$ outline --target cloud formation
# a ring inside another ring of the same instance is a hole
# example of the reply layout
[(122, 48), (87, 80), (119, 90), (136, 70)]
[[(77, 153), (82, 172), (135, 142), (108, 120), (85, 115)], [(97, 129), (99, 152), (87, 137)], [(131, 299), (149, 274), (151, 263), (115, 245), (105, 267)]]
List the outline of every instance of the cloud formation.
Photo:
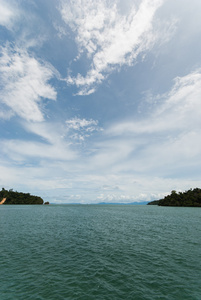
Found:
[[(139, 121), (123, 121), (113, 125), (105, 131), (107, 135), (117, 141), (126, 148), (130, 147), (131, 149), (127, 156), (128, 162), (125, 156), (124, 164), (119, 165), (119, 170), (134, 170), (138, 172), (144, 172), (148, 174), (150, 172), (167, 176), (174, 176), (181, 168), (185, 168), (192, 176), (197, 164), (200, 160), (199, 156), (201, 151), (201, 144), (200, 139), (201, 129), (201, 121), (200, 117), (201, 111), (200, 101), (201, 97), (201, 71), (197, 70), (183, 77), (177, 77), (172, 88), (168, 93), (154, 97), (155, 102), (152, 105), (152, 113)], [(108, 160), (111, 154), (107, 153)], [(114, 164), (118, 166), (117, 160)], [(132, 151), (132, 156), (128, 156)]]
[[(200, 185), (201, 121), (201, 107), (200, 32), (200, 1), (174, 0), (79, 0), (39, 1), (0, 0), (0, 18), (1, 36), (0, 59), (0, 179), (3, 186), (19, 190), (36, 191), (41, 195), (43, 191), (51, 202), (81, 202), (86, 203), (146, 200), (159, 198), (173, 189), (183, 190)], [(107, 85), (100, 89), (96, 88), (107, 81)], [(76, 97), (76, 95), (88, 95), (94, 93), (89, 97)], [(118, 76), (109, 76), (118, 72)]]
[(26, 49), (13, 48), (7, 44), (5, 47), (1, 47), (0, 68), (1, 89), (0, 102), (10, 108), (13, 114), (17, 115), (26, 120), (31, 121), (43, 121), (43, 113), (40, 106), (43, 98), (54, 100), (56, 100), (56, 91), (48, 82), (54, 75), (53, 69), (47, 64), (37, 61), (34, 57), (30, 56)]
[(69, 131), (73, 134), (70, 135), (70, 137), (76, 140), (83, 141), (87, 138), (95, 131), (100, 131), (103, 129), (98, 126), (98, 122), (99, 121), (90, 119), (91, 120), (82, 119), (75, 117), (75, 118), (68, 120), (65, 122), (68, 130)]
[(1, 154), (0, 159), (6, 160), (8, 158), (13, 163), (29, 165), (37, 166), (44, 162), (48, 165), (53, 164), (56, 162), (57, 166), (62, 162), (67, 162), (72, 161), (78, 158), (77, 151), (70, 149), (70, 141), (63, 138), (64, 130), (62, 133), (62, 128), (61, 124), (57, 123), (52, 124), (45, 122), (29, 122), (25, 121), (20, 123), (28, 134), (29, 138), (27, 139), (20, 138), (10, 139), (2, 138), (0, 142)]
[(11, 29), (13, 24), (13, 22), (16, 18), (18, 14), (17, 9), (17, 8), (10, 5), (9, 5), (7, 1), (1, 0), (0, 1), (0, 25), (3, 26), (8, 27), (6, 28)]
[(169, 92), (165, 94), (153, 97), (152, 114), (146, 120), (142, 120), (138, 122), (131, 121), (120, 123), (111, 127), (108, 132), (113, 135), (146, 134), (154, 134), (168, 132), (176, 135), (180, 132), (188, 131), (198, 129), (200, 128), (201, 122), (200, 116), (201, 112), (201, 107), (200, 103), (201, 95), (201, 70), (197, 70), (185, 76), (175, 78), (173, 86)]
[(102, 82), (108, 75), (113, 70), (123, 65), (132, 65), (138, 56), (151, 47), (155, 43), (156, 37), (156, 32), (154, 35), (153, 24), (154, 15), (163, 2), (163, 0), (143, 0), (139, 5), (133, 6), (127, 14), (121, 14), (116, 3), (112, 4), (106, 0), (97, 2), (84, 0), (76, 0), (67, 1), (61, 0), (60, 12), (65, 23), (69, 26), (76, 36), (76, 40), (79, 50), (78, 59), (81, 55), (86, 53), (90, 62), (90, 67), (85, 76), (79, 73), (75, 76), (68, 75), (67, 82), (80, 88), (79, 95), (87, 95), (94, 92), (97, 84)]

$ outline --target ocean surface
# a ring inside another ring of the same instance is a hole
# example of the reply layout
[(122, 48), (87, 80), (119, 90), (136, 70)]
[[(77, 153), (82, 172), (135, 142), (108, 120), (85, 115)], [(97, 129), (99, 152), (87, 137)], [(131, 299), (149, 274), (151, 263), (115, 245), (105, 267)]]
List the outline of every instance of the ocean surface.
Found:
[(120, 205), (64, 205), (30, 206), (11, 206), (1, 205), (0, 210), (0, 300), (75, 299), (85, 300), (95, 299), (114, 300), (119, 299), (154, 300), (158, 299), (201, 300), (201, 208), (177, 208), (150, 206)]

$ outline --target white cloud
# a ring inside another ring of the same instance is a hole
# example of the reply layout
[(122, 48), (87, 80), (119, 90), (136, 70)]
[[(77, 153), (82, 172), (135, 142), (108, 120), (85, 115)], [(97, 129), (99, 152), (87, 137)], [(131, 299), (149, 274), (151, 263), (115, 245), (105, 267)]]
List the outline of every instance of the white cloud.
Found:
[(108, 138), (104, 139), (102, 143), (96, 143), (96, 145), (94, 145), (94, 155), (92, 156), (87, 168), (98, 169), (100, 173), (101, 172), (112, 172), (114, 173), (119, 171), (118, 168), (124, 164), (128, 159), (134, 150), (135, 148), (133, 141), (126, 140), (122, 138), (118, 139), (106, 139)]
[[(188, 1), (180, 2), (157, 0), (127, 0), (107, 1), (77, 0), (61, 1), (60, 11), (65, 23), (57, 20), (58, 14), (48, 14), (55, 4), (47, 3), (46, 10), (38, 14), (39, 3), (30, 2), (32, 6), (23, 5), (22, 1), (0, 1), (0, 24), (11, 30), (9, 37), (19, 48), (6, 44), (1, 48), (0, 67), (1, 106), (0, 119), (8, 119), (15, 115), (23, 119), (15, 130), (13, 121), (9, 126), (4, 120), (2, 124), (5, 129), (0, 142), (0, 181), (10, 188), (23, 186), (28, 190), (46, 190), (53, 202), (80, 202), (85, 203), (106, 201), (117, 202), (128, 202), (157, 199), (174, 189), (181, 190), (199, 186), (201, 160), (200, 156), (201, 150), (201, 117), (201, 71), (198, 70), (186, 76), (176, 78), (172, 89), (165, 94), (153, 96), (146, 112), (146, 116), (142, 114), (138, 116), (138, 120), (126, 119), (102, 130), (97, 120), (97, 110), (93, 111), (94, 119), (76, 117), (61, 123), (65, 113), (69, 108), (68, 114), (79, 111), (81, 116), (87, 109), (87, 105), (81, 113), (80, 102), (64, 104), (64, 99), (57, 103), (58, 107), (54, 114), (56, 119), (59, 110), (63, 109), (56, 122), (45, 118), (43, 111), (43, 104), (46, 99), (56, 100), (56, 92), (53, 86), (54, 69), (30, 53), (35, 50), (42, 56), (46, 55), (59, 68), (63, 65), (58, 56), (55, 61), (54, 52), (58, 46), (55, 42), (55, 31), (51, 31), (53, 25), (62, 39), (60, 45), (64, 45), (67, 39), (63, 36), (68, 33), (68, 41), (72, 42), (72, 31), (75, 37), (78, 49), (74, 60), (68, 64), (72, 67), (67, 82), (78, 87), (78, 95), (89, 95), (95, 92), (97, 86), (113, 71), (135, 63), (154, 46), (154, 55), (158, 50), (158, 58), (153, 70), (148, 69), (153, 62), (151, 55), (149, 62), (138, 69), (146, 73), (145, 80), (137, 89), (139, 94), (152, 74), (154, 84), (163, 90), (169, 83), (169, 79), (178, 74), (184, 74), (184, 70), (189, 70), (192, 58), (183, 46), (178, 46), (177, 39), (190, 49), (191, 41), (196, 40), (197, 50), (198, 56), (199, 12), (193, 22), (189, 16)], [(176, 25), (181, 29), (169, 47), (161, 47), (161, 42), (167, 42), (175, 31)], [(67, 49), (61, 49), (61, 59), (66, 51), (66, 59), (72, 59), (74, 44)], [(60, 90), (59, 97), (69, 97), (70, 90)], [(190, 62), (179, 67), (179, 55)], [(128, 91), (130, 96), (126, 104), (131, 104), (131, 94), (136, 92), (136, 88)], [(18, 3), (21, 10), (15, 11), (14, 7), (7, 3)], [(103, 116), (102, 122), (107, 119), (101, 107), (98, 116)], [(115, 121), (128, 109), (115, 114)], [(157, 62), (159, 77), (162, 73), (160, 84), (156, 75)], [(126, 101), (120, 94), (115, 92), (120, 101)], [(196, 5), (192, 5), (191, 13), (193, 17)], [(133, 108), (137, 106), (133, 94)], [(18, 15), (24, 16), (16, 23)], [(158, 9), (162, 3), (166, 3), (162, 9)], [(114, 102), (108, 102), (109, 110)], [(43, 12), (47, 16), (41, 19)], [(44, 51), (50, 46), (48, 53)], [(186, 7), (186, 12), (180, 10)], [(197, 65), (195, 59), (192, 65)], [(173, 69), (174, 62), (178, 63)], [(171, 50), (177, 49), (176, 53)]]
[(41, 138), (42, 138), (42, 140), (50, 144), (58, 144), (61, 142), (62, 138), (62, 136), (64, 133), (62, 129), (62, 127), (60, 123), (48, 123), (47, 121), (45, 122), (41, 122), (37, 123), (33, 122), (23, 122), (22, 124), (24, 128), (27, 132), (32, 133), (36, 135)]
[(156, 101), (157, 106), (153, 105), (153, 112), (146, 120), (142, 120), (138, 122), (129, 121), (127, 122), (122, 122), (116, 125), (114, 125), (108, 130), (108, 134), (116, 135), (143, 134), (171, 133), (175, 136), (179, 133), (199, 129), (201, 124), (200, 113), (201, 115), (201, 107), (200, 103), (201, 95), (201, 71), (198, 70), (183, 77), (178, 77), (175, 79), (175, 83), (171, 91), (165, 94), (156, 96), (153, 100), (153, 102)]
[(53, 162), (58, 161), (72, 161), (77, 158), (77, 152), (70, 149), (71, 142), (63, 138), (65, 131), (63, 127), (60, 123), (36, 122), (27, 122), (25, 121), (21, 123), (23, 127), (29, 134), (29, 140), (17, 139), (11, 139), (9, 140), (3, 139), (0, 141), (1, 151), (5, 157), (9, 157), (12, 161), (27, 162), (31, 159), (34, 163), (35, 160), (39, 162), (48, 160)]
[[(147, 202), (153, 199), (153, 198), (157, 199), (159, 198), (155, 198), (155, 195), (151, 195), (145, 194), (142, 193), (137, 195), (123, 194), (118, 194), (114, 193), (112, 194), (101, 194), (97, 196), (96, 200), (99, 204), (99, 202), (114, 203), (121, 203), (125, 204), (135, 202), (140, 204), (142, 202)], [(157, 194), (156, 196), (158, 196)]]
[(66, 31), (65, 28), (55, 22), (54, 21), (53, 25), (55, 29), (58, 33), (58, 37), (61, 39), (66, 35)]
[(91, 120), (81, 119), (76, 117), (70, 120), (67, 120), (66, 123), (67, 127), (71, 129), (78, 130), (85, 128), (87, 132), (88, 131), (94, 131), (95, 129), (94, 124), (95, 126), (99, 123), (98, 122), (97, 120), (93, 120), (89, 119)]
[(13, 22), (16, 18), (18, 14), (18, 12), (17, 7), (13, 7), (12, 5), (7, 2), (3, 0), (0, 0), (0, 25), (7, 27), (9, 29), (11, 29)]
[(43, 121), (43, 114), (40, 107), (43, 98), (55, 100), (56, 98), (56, 91), (48, 82), (54, 75), (54, 70), (49, 66), (36, 60), (35, 58), (30, 56), (26, 50), (16, 48), (14, 49), (8, 46), (1, 48), (0, 67), (1, 91), (1, 102), (5, 104), (17, 115), (24, 119), (32, 121)]
[(85, 76), (78, 74), (74, 77), (70, 75), (66, 81), (70, 84), (74, 84), (81, 88), (79, 95), (88, 94), (94, 92), (95, 85), (103, 81), (111, 71), (119, 66), (125, 65), (131, 65), (139, 55), (151, 47), (155, 43), (157, 35), (153, 29), (153, 21), (155, 13), (164, 0), (141, 0), (140, 5), (132, 6), (127, 14), (121, 14), (116, 3), (112, 4), (107, 1), (95, 1), (80, 0), (76, 1), (72, 0), (67, 2), (62, 0), (60, 9), (63, 19), (70, 28), (74, 31), (79, 49), (78, 59), (85, 51), (91, 63), (90, 69)]
[(103, 129), (98, 126), (98, 122), (99, 121), (90, 119), (91, 120), (82, 119), (75, 117), (75, 118), (65, 121), (68, 131), (72, 132), (71, 137), (72, 138), (76, 140), (84, 141), (85, 139), (86, 138), (90, 136), (94, 131), (103, 131), (101, 130)]
[[(116, 156), (124, 144), (124, 148), (130, 147), (130, 152), (126, 153), (122, 161), (114, 160), (115, 170), (130, 172), (134, 171), (144, 173), (160, 174), (162, 176), (173, 176), (181, 170), (185, 170), (184, 175), (189, 172), (193, 177), (193, 173), (197, 167), (201, 163), (200, 159), (201, 147), (200, 137), (201, 133), (201, 121), (200, 117), (201, 113), (201, 107), (200, 103), (201, 95), (201, 71), (198, 70), (183, 77), (179, 77), (175, 79), (175, 83), (170, 92), (156, 97), (158, 102), (156, 107), (153, 102), (152, 113), (143, 120), (137, 121), (124, 121), (113, 125), (104, 132), (108, 135), (108, 139), (112, 139), (120, 144), (115, 153)], [(107, 154), (108, 160), (112, 151), (108, 151)], [(115, 160), (115, 156), (111, 157)], [(102, 147), (104, 150), (105, 144)]]
[(11, 158), (13, 160), (21, 162), (26, 161), (31, 158), (34, 159), (34, 158), (38, 158), (44, 160), (49, 159), (53, 160), (66, 161), (70, 160), (75, 159), (75, 154), (62, 144), (47, 144), (39, 142), (35, 142), (18, 140), (2, 140), (0, 143), (1, 147), (1, 151)]
[(14, 115), (12, 111), (8, 108), (7, 107), (3, 107), (3, 105), (2, 105), (0, 113), (0, 119), (7, 120), (8, 120)]

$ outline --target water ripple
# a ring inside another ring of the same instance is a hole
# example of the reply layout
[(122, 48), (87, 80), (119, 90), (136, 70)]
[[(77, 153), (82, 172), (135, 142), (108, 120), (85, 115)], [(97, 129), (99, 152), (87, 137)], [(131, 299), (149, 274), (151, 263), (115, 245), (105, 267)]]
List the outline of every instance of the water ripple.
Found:
[(200, 221), (201, 209), (187, 208), (183, 209), (145, 206), (78, 206), (31, 206), (27, 207), (7, 206), (0, 206), (0, 276), (1, 280), (0, 295), (0, 300), (33, 299), (68, 299), (87, 300), (94, 299), (101, 300), (122, 299), (151, 300), (155, 299), (196, 300), (201, 300), (201, 225)]

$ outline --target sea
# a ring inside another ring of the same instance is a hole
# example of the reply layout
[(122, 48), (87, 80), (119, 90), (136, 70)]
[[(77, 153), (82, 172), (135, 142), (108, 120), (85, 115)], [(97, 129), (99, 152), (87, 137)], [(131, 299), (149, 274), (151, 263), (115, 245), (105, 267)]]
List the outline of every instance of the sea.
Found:
[(140, 205), (21, 205), (0, 205), (0, 300), (7, 300), (37, 300), (50, 299), (108, 300), (125, 300), (129, 299), (136, 300), (174, 300), (201, 300), (201, 208), (171, 207), (164, 207)]

